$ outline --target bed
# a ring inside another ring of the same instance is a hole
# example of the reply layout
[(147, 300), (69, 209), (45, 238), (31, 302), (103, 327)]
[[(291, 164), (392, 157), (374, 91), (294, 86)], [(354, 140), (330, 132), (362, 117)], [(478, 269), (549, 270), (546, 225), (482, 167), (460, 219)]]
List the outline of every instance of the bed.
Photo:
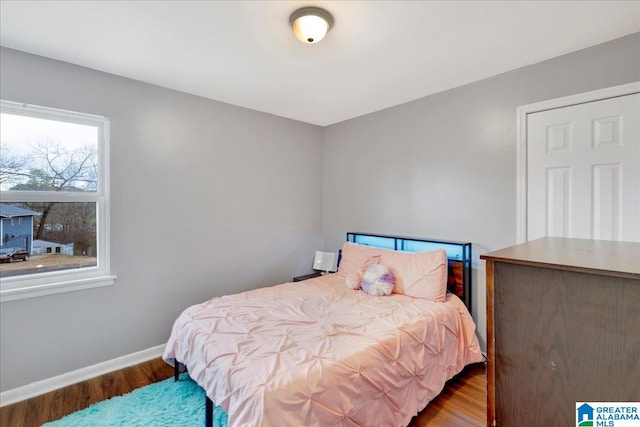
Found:
[[(466, 290), (465, 298), (469, 297), (471, 244), (467, 243), (438, 241), (348, 232), (338, 272), (301, 282), (284, 284), (211, 299), (186, 309), (175, 322), (163, 356), (166, 363), (187, 368), (190, 377), (204, 389), (207, 397), (207, 424), (211, 426), (213, 402), (228, 414), (228, 427), (263, 426), (404, 426), (441, 391), (445, 383), (467, 365), (483, 359), (475, 332), (475, 324), (464, 301), (448, 290)], [(346, 286), (358, 282), (364, 286), (369, 273), (377, 268), (392, 272), (395, 293), (378, 297)], [(412, 282), (409, 271), (419, 272), (423, 281)]]

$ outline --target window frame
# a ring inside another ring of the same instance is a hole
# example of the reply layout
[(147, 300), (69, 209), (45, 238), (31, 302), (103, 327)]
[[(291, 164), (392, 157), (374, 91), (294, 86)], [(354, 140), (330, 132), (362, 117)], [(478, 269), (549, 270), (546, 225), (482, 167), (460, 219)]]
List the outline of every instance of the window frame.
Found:
[(106, 117), (14, 102), (0, 99), (0, 111), (3, 113), (98, 127), (97, 155), (98, 185), (96, 192), (16, 191), (0, 191), (0, 198), (3, 203), (36, 202), (96, 202), (96, 234), (97, 266), (8, 277), (0, 277), (0, 303), (16, 300), (85, 289), (112, 285), (117, 277), (112, 275), (110, 265), (110, 206), (109, 202), (110, 188), (109, 174), (110, 168), (109, 156), (110, 122)]

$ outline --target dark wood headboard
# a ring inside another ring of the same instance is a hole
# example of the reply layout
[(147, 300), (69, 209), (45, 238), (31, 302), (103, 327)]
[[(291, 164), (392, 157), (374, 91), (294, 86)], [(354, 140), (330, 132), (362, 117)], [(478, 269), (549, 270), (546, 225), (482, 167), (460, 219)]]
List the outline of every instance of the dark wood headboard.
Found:
[(449, 241), (429, 239), (355, 232), (347, 232), (346, 241), (364, 245), (402, 251), (413, 252), (428, 251), (442, 248), (446, 251), (448, 260), (448, 291), (459, 297), (471, 312), (471, 266), (472, 244), (468, 242)]

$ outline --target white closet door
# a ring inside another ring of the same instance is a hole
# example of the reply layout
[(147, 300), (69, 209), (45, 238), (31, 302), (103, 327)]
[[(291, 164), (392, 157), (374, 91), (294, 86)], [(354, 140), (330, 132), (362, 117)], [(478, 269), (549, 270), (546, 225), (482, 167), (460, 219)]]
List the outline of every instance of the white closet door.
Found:
[(544, 111), (527, 115), (527, 240), (546, 236), (628, 241), (640, 241), (640, 93)]

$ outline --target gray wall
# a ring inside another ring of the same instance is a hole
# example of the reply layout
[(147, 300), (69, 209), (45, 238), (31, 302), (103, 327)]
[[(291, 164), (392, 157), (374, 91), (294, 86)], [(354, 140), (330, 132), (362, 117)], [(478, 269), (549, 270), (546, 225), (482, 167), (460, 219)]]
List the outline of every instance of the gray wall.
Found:
[(472, 241), (475, 253), (473, 313), (477, 320), (479, 334), (484, 348), (486, 333), (484, 262), (478, 262), (476, 255), (514, 244), (516, 240), (516, 110), (518, 106), (640, 80), (640, 33), (613, 41), (384, 110), (324, 128), (324, 194), (323, 213), (325, 249), (334, 250), (340, 247), (348, 230)]
[(3, 48), (0, 52), (2, 99), (107, 116), (111, 121), (111, 225), (112, 269), (118, 278), (114, 286), (2, 303), (0, 310), (0, 371), (2, 391), (165, 343), (178, 313), (189, 305), (217, 296), (287, 281), (294, 275), (310, 271), (314, 251), (322, 247), (321, 195), (322, 191), (322, 128), (217, 102), (61, 62)]

